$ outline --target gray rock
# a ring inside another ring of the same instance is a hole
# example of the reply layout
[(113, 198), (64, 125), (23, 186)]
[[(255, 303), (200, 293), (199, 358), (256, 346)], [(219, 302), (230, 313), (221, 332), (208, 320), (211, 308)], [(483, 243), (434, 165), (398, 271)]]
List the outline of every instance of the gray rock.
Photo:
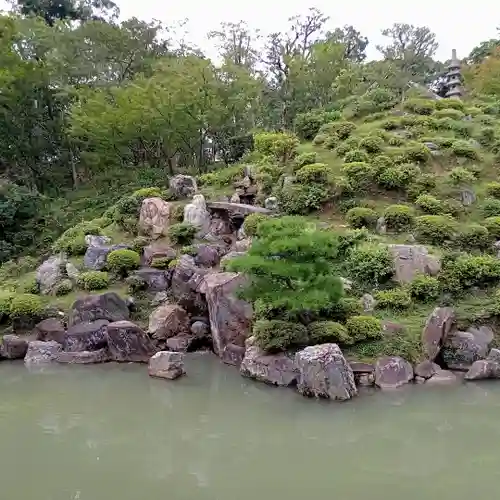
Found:
[(60, 352), (55, 356), (55, 361), (62, 364), (95, 364), (107, 362), (111, 360), (109, 352), (107, 348), (103, 348), (98, 350), (92, 351), (66, 352)]
[(62, 345), (54, 341), (49, 341), (45, 342), (41, 341), (32, 341), (28, 343), (28, 348), (24, 358), (24, 362), (26, 365), (41, 364), (49, 363), (55, 361), (55, 360), (62, 349)]
[(134, 272), (132, 275), (136, 276), (142, 280), (146, 285), (148, 292), (159, 292), (167, 290), (169, 287), (169, 276), (167, 271), (160, 269), (153, 268), (147, 267), (143, 267)]
[(384, 217), (379, 217), (377, 221), (376, 228), (376, 232), (379, 234), (386, 234), (387, 232), (387, 226), (386, 221)]
[(115, 250), (126, 249), (131, 248), (127, 245), (123, 244), (116, 244), (118, 245), (106, 246), (89, 246), (86, 251), (84, 257), (84, 266), (86, 269), (97, 270), (102, 270), (106, 265), (107, 258), (109, 253)]
[(439, 150), (439, 146), (432, 142), (423, 142), (424, 145), (431, 151), (437, 151)]
[(447, 337), (442, 349), (442, 359), (448, 368), (454, 370), (469, 370), (475, 361), (482, 360), (486, 358), (489, 351), (490, 337), (484, 332), (472, 330), (465, 332), (457, 331)]
[(268, 198), (264, 201), (264, 205), (266, 209), (273, 211), (277, 211), (278, 209), (278, 199), (275, 197), (273, 196)]
[(456, 322), (456, 317), (453, 309), (449, 307), (439, 307), (434, 309), (427, 319), (425, 326), (422, 332), (421, 340), (426, 357), (432, 361), (436, 358), (439, 353), (444, 342), (454, 327)]
[(177, 255), (175, 250), (169, 245), (162, 241), (157, 241), (143, 248), (143, 261), (146, 266), (150, 266), (153, 260), (159, 258), (166, 258), (171, 260), (175, 259)]
[(399, 283), (404, 284), (411, 282), (417, 274), (426, 274), (434, 276), (440, 271), (441, 267), (440, 261), (437, 257), (430, 255), (426, 247), (421, 245), (412, 245), (390, 244), (388, 247), (393, 257), (395, 269), (395, 278)]
[(198, 244), (194, 246), (196, 250), (196, 255), (194, 258), (195, 263), (197, 266), (208, 267), (214, 267), (218, 265), (222, 256), (226, 253), (226, 246), (219, 244)]
[(383, 357), (377, 360), (375, 367), (375, 384), (382, 389), (392, 389), (397, 388), (412, 381), (414, 376), (413, 369), (409, 362), (400, 357), (395, 356), (393, 357)]
[(172, 380), (176, 379), (185, 374), (184, 365), (184, 355), (179, 352), (174, 352), (160, 351), (152, 356), (149, 361), (148, 370), (149, 375), (153, 377), (162, 378)]
[(439, 371), (442, 369), (435, 363), (429, 360), (426, 360), (415, 366), (415, 376), (420, 377), (426, 380), (430, 378)]
[(235, 258), (246, 255), (247, 252), (244, 252), (232, 251), (227, 254), (221, 258), (220, 265), (223, 269), (227, 262)]
[(83, 322), (69, 327), (64, 338), (63, 345), (63, 350), (67, 352), (96, 351), (107, 347), (106, 328), (109, 323), (109, 320), (98, 320), (91, 322)]
[(197, 339), (192, 335), (184, 335), (178, 336), (168, 338), (165, 343), (168, 350), (178, 352), (185, 352), (189, 351)]
[(500, 350), (493, 348), (485, 360), (478, 360), (473, 363), (470, 368), (464, 376), (465, 380), (473, 380), (496, 379), (500, 379)]
[(460, 193), (460, 199), (463, 205), (465, 206), (469, 206), (475, 203), (476, 199), (476, 196), (473, 190), (466, 188), (468, 189), (463, 189)]
[(236, 192), (231, 196), (230, 201), (230, 203), (240, 203), (240, 197), (238, 193)]
[(320, 345), (310, 346), (296, 353), (295, 358), (295, 363), (299, 371), (297, 386), (298, 392), (305, 396), (337, 400), (347, 400), (357, 395), (357, 390), (353, 372), (349, 364), (345, 359), (340, 349), (337, 344), (322, 344)]
[(254, 213), (271, 214), (272, 212), (265, 208), (254, 205), (240, 204), (233, 203), (227, 202), (217, 202), (208, 202), (206, 207), (210, 210), (226, 211), (231, 214), (238, 214), (244, 216)]
[(197, 234), (199, 237), (203, 237), (210, 231), (211, 219), (204, 196), (201, 194), (196, 194), (190, 204), (185, 205), (184, 212), (184, 223), (191, 224), (199, 229)]
[(74, 265), (70, 262), (69, 261), (66, 265), (66, 273), (69, 279), (75, 281), (79, 278), (80, 274), (80, 272), (75, 265)]
[(112, 242), (110, 238), (106, 236), (94, 235), (89, 234), (85, 236), (85, 242), (87, 246), (105, 246)]
[(129, 318), (130, 313), (126, 302), (117, 294), (113, 292), (105, 292), (107, 293), (86, 296), (75, 301), (69, 313), (69, 318), (68, 322), (69, 326), (83, 322), (91, 322), (103, 319), (111, 322), (125, 320)]
[(59, 282), (65, 278), (65, 268), (67, 261), (65, 254), (55, 256), (51, 256), (40, 265), (36, 273), (36, 281), (40, 291), (43, 294), (50, 294)]
[(252, 238), (245, 238), (247, 239), (238, 240), (234, 243), (233, 250), (234, 252), (239, 253), (245, 253), (251, 248), (252, 242)]
[(35, 326), (33, 333), (36, 337), (36, 340), (45, 341), (55, 341), (61, 344), (63, 343), (65, 335), (65, 328), (61, 320), (57, 318), (49, 318), (42, 321)]
[(247, 342), (245, 353), (240, 366), (240, 375), (273, 385), (282, 386), (290, 386), (295, 384), (298, 376), (298, 372), (293, 355), (289, 353), (268, 354), (255, 345), (253, 337), (250, 337)]
[(148, 332), (155, 340), (164, 340), (174, 336), (185, 335), (189, 335), (190, 331), (190, 327), (189, 318), (185, 310), (181, 307), (177, 305), (167, 304), (163, 304), (156, 308), (150, 315), (149, 320)]
[(152, 307), (156, 307), (166, 302), (168, 302), (169, 298), (168, 294), (165, 290), (161, 292), (157, 292), (154, 297), (151, 303)]
[(453, 372), (446, 370), (439, 369), (426, 381), (426, 385), (441, 385), (460, 382), (458, 381), (460, 380)]
[(179, 174), (170, 178), (169, 182), (169, 186), (170, 190), (174, 193), (177, 198), (189, 198), (193, 196), (197, 193), (198, 189), (195, 177)]
[(210, 332), (209, 326), (204, 322), (199, 320), (194, 322), (193, 323), (190, 328), (191, 333), (197, 338), (201, 338), (209, 334)]
[(121, 362), (148, 362), (151, 356), (156, 353), (157, 349), (149, 337), (140, 327), (129, 321), (118, 321), (109, 324), (106, 329), (106, 337), (111, 360)]
[(1, 345), (0, 346), (0, 358), (3, 358), (11, 360), (18, 359), (22, 359), (25, 357), (28, 347), (28, 342), (24, 339), (16, 335), (12, 335), (8, 334), (3, 336)]
[(372, 312), (374, 309), (376, 305), (376, 301), (372, 295), (367, 293), (365, 293), (361, 298), (361, 304), (363, 308), (364, 312)]

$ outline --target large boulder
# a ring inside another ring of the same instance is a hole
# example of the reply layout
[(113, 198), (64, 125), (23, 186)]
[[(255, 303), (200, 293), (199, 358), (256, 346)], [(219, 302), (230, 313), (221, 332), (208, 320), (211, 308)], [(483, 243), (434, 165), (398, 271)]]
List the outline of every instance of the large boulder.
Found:
[(126, 302), (117, 294), (113, 292), (106, 292), (106, 293), (94, 295), (89, 295), (76, 300), (73, 304), (69, 313), (69, 317), (68, 322), (69, 326), (83, 322), (92, 322), (98, 320), (107, 320), (111, 322), (126, 320), (129, 318), (129, 309)]
[(156, 308), (150, 315), (149, 320), (148, 332), (154, 340), (162, 340), (181, 335), (190, 335), (190, 323), (188, 315), (184, 309), (177, 305), (167, 304), (163, 304)]
[(470, 328), (467, 332), (456, 331), (449, 335), (443, 345), (442, 352), (442, 358), (447, 367), (452, 370), (461, 370), (465, 371), (469, 370), (475, 361), (481, 360), (486, 358), (488, 354), (490, 345), (493, 340), (493, 333), (491, 329), (487, 327), (482, 327), (478, 328)]
[(222, 244), (195, 244), (196, 254), (194, 257), (195, 264), (198, 266), (211, 268), (217, 266), (221, 259), (221, 257), (227, 253), (227, 247)]
[(441, 265), (438, 258), (430, 254), (425, 246), (417, 245), (391, 244), (389, 249), (393, 257), (395, 269), (395, 279), (400, 283), (405, 284), (411, 282), (417, 274), (424, 274), (435, 275), (441, 270)]
[(214, 352), (226, 362), (232, 364), (239, 364), (242, 358), (234, 359), (234, 354), (238, 349), (228, 349), (229, 345), (239, 347), (241, 356), (244, 354), (245, 341), (250, 332), (252, 315), (252, 308), (249, 303), (237, 298), (235, 294), (244, 283), (245, 279), (243, 275), (236, 273), (226, 273), (212, 273), (206, 275), (200, 288), (201, 293), (205, 294), (208, 307)]
[(440, 366), (433, 362), (429, 360), (424, 360), (415, 366), (414, 371), (415, 376), (425, 380), (429, 379), (435, 375), (435, 374), (441, 370)]
[(88, 269), (95, 270), (102, 270), (106, 265), (107, 258), (109, 253), (116, 250), (131, 248), (127, 245), (123, 244), (118, 244), (116, 245), (90, 245), (88, 246), (84, 256), (84, 267)]
[(63, 324), (60, 319), (54, 318), (48, 318), (38, 323), (33, 330), (33, 334), (36, 336), (36, 340), (45, 341), (55, 341), (61, 344), (63, 343), (65, 335), (65, 328)]
[(185, 374), (184, 365), (184, 355), (180, 352), (174, 352), (160, 351), (153, 355), (149, 360), (148, 371), (149, 375), (153, 377), (173, 380)]
[(297, 386), (298, 392), (305, 396), (320, 398), (325, 398), (335, 400), (347, 400), (357, 395), (357, 390), (353, 372), (349, 364), (346, 360), (337, 344), (322, 344), (320, 345), (310, 346), (296, 353), (295, 358), (295, 363), (299, 372)]
[(204, 196), (199, 194), (193, 196), (192, 202), (185, 206), (184, 211), (184, 217), (183, 222), (194, 226), (198, 228), (198, 236), (201, 237), (205, 236), (209, 231), (211, 219), (210, 214), (207, 209), (206, 202)]
[(412, 381), (414, 377), (412, 365), (401, 357), (394, 356), (392, 357), (382, 357), (377, 360), (375, 366), (375, 384), (382, 389), (392, 389), (397, 388)]
[(109, 324), (106, 329), (106, 337), (111, 359), (120, 362), (142, 362), (147, 363), (151, 357), (157, 350), (155, 346), (149, 337), (140, 327), (129, 321), (118, 321)]
[(139, 231), (144, 234), (154, 239), (167, 235), (168, 228), (170, 224), (171, 204), (160, 198), (152, 197), (143, 200), (140, 212), (139, 223)]
[(28, 343), (28, 348), (23, 362), (27, 365), (42, 364), (54, 362), (59, 354), (62, 350), (62, 345), (54, 341), (49, 341), (45, 342), (41, 341), (32, 341)]
[(57, 284), (65, 278), (65, 268), (67, 261), (65, 254), (61, 254), (50, 257), (39, 266), (36, 273), (36, 281), (40, 291), (43, 294), (50, 294), (55, 288)]
[(154, 258), (155, 259), (162, 258), (166, 258), (172, 260), (176, 258), (176, 251), (169, 245), (163, 241), (160, 240), (152, 243), (149, 245), (143, 248), (143, 261), (146, 266), (150, 266)]
[(93, 364), (102, 363), (110, 361), (110, 356), (109, 352), (107, 348), (103, 348), (98, 350), (92, 351), (66, 352), (64, 351), (57, 354), (55, 358), (55, 361), (62, 364)]
[(500, 350), (493, 348), (490, 352), (486, 359), (475, 361), (465, 375), (465, 380), (500, 379)]
[(3, 336), (1, 345), (0, 346), (0, 358), (3, 358), (11, 360), (18, 359), (22, 359), (25, 357), (28, 347), (28, 342), (24, 339), (16, 335), (12, 335), (8, 334)]
[(177, 198), (189, 198), (193, 196), (197, 193), (198, 189), (195, 177), (179, 174), (170, 178), (169, 183), (169, 188)]
[(425, 355), (430, 361), (434, 361), (438, 355), (444, 342), (454, 327), (456, 321), (456, 317), (453, 309), (449, 307), (436, 307), (429, 316), (423, 329), (421, 339)]
[(256, 345), (252, 336), (246, 342), (246, 348), (244, 356), (240, 366), (240, 373), (244, 376), (273, 385), (282, 386), (290, 386), (296, 383), (298, 375), (298, 370), (295, 364), (294, 356), (289, 353), (270, 354), (265, 352)]
[(167, 290), (170, 284), (169, 279), (169, 274), (167, 271), (160, 269), (145, 267), (143, 267), (134, 272), (133, 275), (141, 279), (145, 284), (147, 291), (152, 292), (159, 292)]
[(69, 327), (64, 338), (63, 345), (63, 350), (67, 352), (96, 351), (107, 347), (106, 333), (106, 328), (109, 323), (109, 320), (97, 320), (92, 322), (83, 322)]

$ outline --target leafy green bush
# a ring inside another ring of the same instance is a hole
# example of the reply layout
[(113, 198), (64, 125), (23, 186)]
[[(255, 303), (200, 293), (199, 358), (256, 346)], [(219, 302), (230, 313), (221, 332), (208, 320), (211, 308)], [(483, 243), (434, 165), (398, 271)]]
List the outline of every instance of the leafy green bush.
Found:
[(455, 236), (455, 244), (460, 248), (466, 251), (472, 249), (486, 250), (491, 244), (491, 237), (487, 228), (478, 224), (468, 224), (461, 226)]
[(466, 158), (473, 160), (477, 160), (481, 158), (479, 152), (473, 145), (466, 141), (461, 140), (457, 140), (451, 145), (451, 150), (456, 156)]
[(457, 109), (448, 108), (446, 109), (442, 109), (436, 110), (433, 114), (434, 117), (439, 118), (450, 118), (454, 120), (459, 120), (463, 118), (465, 114), (461, 111)]
[(316, 183), (323, 184), (328, 184), (328, 179), (330, 172), (330, 167), (323, 163), (313, 163), (305, 166), (299, 169), (296, 174), (296, 181), (302, 184)]
[(282, 163), (286, 163), (295, 157), (297, 153), (297, 148), (299, 144), (298, 138), (292, 134), (281, 132), (263, 132), (254, 136), (255, 148), (257, 152), (265, 156), (270, 156)]
[(368, 162), (370, 158), (368, 154), (364, 151), (359, 149), (352, 149), (354, 150), (347, 151), (344, 156), (344, 160), (346, 163), (363, 162)]
[(435, 103), (436, 109), (440, 110), (447, 109), (455, 109), (460, 111), (464, 111), (465, 105), (462, 101), (456, 99), (450, 98), (446, 98), (439, 100), (435, 101)]
[(449, 176), (450, 181), (455, 185), (469, 184), (475, 180), (474, 174), (467, 169), (463, 167), (455, 167), (450, 171)]
[(417, 142), (413, 142), (401, 148), (399, 163), (425, 163), (429, 161), (431, 157), (431, 153), (428, 147), (423, 144)]
[[(156, 257), (158, 258), (153, 258), (151, 262), (151, 267), (158, 269), (168, 269), (170, 262), (174, 259), (167, 257)], [(181, 253), (190, 255), (185, 251), (181, 251)], [(186, 248), (193, 248), (191, 247), (183, 247)]]
[(360, 342), (380, 339), (382, 336), (382, 324), (380, 320), (372, 316), (364, 316), (353, 316), (349, 318), (346, 323), (346, 327), (349, 335), (355, 343)]
[(21, 293), (38, 294), (39, 292), (39, 285), (37, 280), (36, 277), (33, 277), (28, 280), (21, 282), (21, 283), (16, 289), (17, 292)]
[(136, 252), (132, 250), (126, 249), (120, 249), (112, 251), (108, 254), (107, 259), (107, 266), (111, 271), (123, 276), (127, 274), (128, 272), (138, 268), (140, 264), (140, 255)]
[(435, 101), (427, 99), (407, 99), (403, 104), (405, 110), (421, 115), (430, 115), (434, 112), (435, 108)]
[(394, 265), (392, 257), (387, 247), (383, 245), (371, 244), (365, 244), (353, 248), (349, 251), (345, 263), (346, 270), (349, 276), (363, 286), (371, 285), (376, 286), (389, 280), (392, 276), (394, 272)]
[(11, 306), (12, 301), (15, 295), (13, 292), (9, 292), (0, 290), (0, 321), (2, 321), (10, 316)]
[(361, 227), (371, 228), (375, 226), (377, 222), (378, 216), (376, 212), (372, 209), (365, 207), (356, 207), (349, 210), (346, 215), (346, 219), (350, 226), (356, 229), (363, 228)]
[(383, 188), (390, 190), (404, 190), (409, 188), (409, 187), (420, 174), (420, 169), (416, 165), (410, 164), (402, 164), (400, 165), (391, 166), (381, 170), (378, 174), (377, 179), (378, 184)]
[(190, 244), (193, 240), (195, 236), (198, 231), (197, 227), (189, 223), (178, 223), (170, 226), (168, 230), (168, 235), (170, 239), (174, 244), (185, 245)]
[(78, 276), (77, 285), (84, 290), (90, 291), (97, 290), (106, 289), (109, 285), (109, 277), (107, 272), (101, 271), (88, 271), (82, 273)]
[(496, 216), (492, 217), (486, 218), (483, 224), (487, 229), (491, 237), (496, 239), (500, 239), (500, 216)]
[(347, 331), (346, 327), (339, 323), (331, 321), (317, 321), (309, 324), (308, 326), (309, 344), (336, 343), (342, 345), (351, 345), (353, 342)]
[(382, 138), (372, 135), (373, 136), (368, 136), (364, 138), (360, 141), (360, 147), (364, 149), (369, 153), (373, 154), (374, 153), (378, 153), (382, 151), (384, 147), (384, 141)]
[(340, 138), (338, 139), (344, 140), (348, 138), (356, 128), (356, 126), (354, 123), (346, 121), (338, 121), (340, 122), (335, 122), (335, 134)]
[(329, 198), (330, 194), (328, 188), (324, 185), (315, 183), (306, 185), (292, 183), (294, 184), (288, 184), (277, 190), (276, 194), (280, 208), (285, 213), (291, 215), (306, 215), (312, 211), (319, 210)]
[(352, 150), (359, 149), (359, 142), (358, 138), (354, 137), (351, 137), (344, 142), (339, 144), (335, 147), (335, 151), (336, 155), (340, 157), (344, 157), (347, 153), (348, 152)]
[(220, 188), (232, 185), (236, 181), (242, 178), (244, 173), (244, 165), (232, 165), (223, 168), (219, 168), (211, 172), (202, 175), (197, 178), (200, 186), (211, 186)]
[(402, 146), (405, 142), (403, 138), (398, 135), (392, 134), (388, 141), (388, 144), (393, 147), (398, 147)]
[(457, 293), (461, 291), (475, 286), (484, 287), (497, 284), (500, 280), (500, 260), (496, 256), (486, 255), (479, 255), (477, 256), (465, 254), (443, 262), (443, 269), (440, 275), (440, 279), (444, 287), (451, 292)]
[(127, 286), (128, 293), (133, 294), (137, 294), (146, 290), (148, 285), (145, 279), (137, 275), (131, 275), (126, 278), (125, 282)]
[(294, 121), (294, 127), (299, 137), (305, 140), (311, 140), (318, 132), (322, 125), (326, 123), (341, 119), (341, 113), (337, 111), (329, 112), (317, 109), (319, 110), (313, 110), (309, 112), (296, 114), (297, 115)]
[(330, 137), (332, 137), (325, 133), (318, 133), (314, 138), (312, 142), (313, 142), (314, 145), (320, 145), (324, 144), (326, 140)]
[(441, 215), (446, 213), (446, 204), (441, 200), (431, 195), (427, 194), (421, 194), (415, 201), (415, 205), (419, 208), (424, 212), (428, 214), (435, 215)]
[(492, 198), (500, 199), (500, 182), (492, 181), (494, 182), (490, 182), (485, 186), (487, 195)]
[(403, 232), (409, 230), (413, 226), (415, 219), (414, 211), (411, 207), (404, 205), (390, 205), (385, 209), (384, 214), (384, 218), (388, 229), (392, 231), (399, 232)]
[(86, 252), (87, 246), (85, 241), (85, 237), (87, 234), (98, 235), (102, 235), (102, 228), (92, 222), (83, 222), (67, 230), (53, 243), (53, 252), (64, 252), (70, 255), (82, 255)]
[(338, 137), (334, 135), (329, 135), (331, 136), (327, 136), (327, 137), (323, 142), (324, 147), (329, 150), (335, 149), (338, 145), (339, 141)]
[(496, 136), (496, 132), (495, 128), (491, 127), (482, 127), (479, 132), (477, 136), (477, 140), (482, 146), (486, 147), (490, 146), (494, 144), (497, 138)]
[(306, 327), (298, 323), (278, 320), (257, 320), (253, 325), (252, 333), (258, 345), (264, 350), (268, 352), (284, 351), (295, 346), (302, 346), (308, 344), (308, 332)]
[(304, 166), (317, 163), (318, 157), (317, 153), (315, 152), (305, 152), (300, 154), (295, 158), (293, 163), (294, 171), (298, 170)]
[(355, 162), (353, 163), (345, 163), (342, 168), (343, 173), (354, 190), (365, 190), (372, 186), (375, 172), (373, 167), (369, 163), (361, 162)]
[(440, 296), (440, 285), (439, 281), (436, 277), (428, 276), (424, 274), (417, 274), (409, 285), (409, 294), (416, 300), (422, 302), (433, 302)]
[(433, 174), (425, 173), (418, 176), (407, 188), (407, 194), (410, 199), (415, 200), (422, 194), (427, 194), (433, 190), (437, 186), (436, 178)]
[(500, 216), (500, 199), (492, 198), (487, 198), (483, 200), (480, 206), (480, 209), (484, 217), (487, 218), (496, 216)]
[(428, 215), (417, 217), (415, 226), (417, 239), (420, 241), (436, 245), (442, 244), (448, 240), (452, 240), (458, 229), (458, 222), (448, 215)]
[(380, 291), (375, 294), (375, 298), (377, 302), (377, 308), (388, 308), (397, 310), (401, 310), (408, 309), (411, 305), (411, 297), (409, 293), (406, 289), (400, 288), (391, 289)]
[(41, 318), (43, 311), (43, 302), (39, 296), (32, 294), (15, 294), (12, 299), (10, 305), (10, 318), (27, 318), (32, 319)]
[(60, 282), (54, 287), (54, 291), (53, 293), (57, 296), (63, 296), (67, 295), (72, 292), (73, 288), (73, 282), (69, 279), (65, 279)]
[(256, 235), (260, 224), (265, 221), (269, 219), (269, 216), (259, 213), (252, 213), (245, 217), (243, 224), (243, 229), (246, 235), (252, 237)]
[(137, 236), (133, 241), (131, 245), (131, 248), (138, 253), (141, 254), (144, 248), (149, 245), (150, 241), (151, 240), (147, 237), (143, 236)]

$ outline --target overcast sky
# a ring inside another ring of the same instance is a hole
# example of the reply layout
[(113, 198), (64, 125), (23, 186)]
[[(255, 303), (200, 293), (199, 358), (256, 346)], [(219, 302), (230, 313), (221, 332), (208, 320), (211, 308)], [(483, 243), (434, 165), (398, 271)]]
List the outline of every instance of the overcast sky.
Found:
[[(135, 17), (146, 20), (157, 19), (168, 24), (188, 18), (189, 21), (185, 28), (188, 39), (210, 55), (214, 54), (213, 46), (206, 39), (205, 34), (209, 31), (217, 28), (221, 21), (235, 21), (244, 20), (264, 33), (285, 29), (287, 18), (299, 13), (306, 12), (309, 7), (316, 7), (326, 14), (330, 16), (329, 26), (333, 27), (351, 24), (370, 39), (369, 57), (377, 57), (375, 45), (383, 40), (379, 31), (395, 22), (429, 26), (436, 33), (440, 45), (437, 56), (444, 60), (449, 58), (452, 48), (456, 48), (460, 57), (465, 57), (475, 45), (482, 41), (496, 36), (496, 29), (500, 24), (500, 3), (493, 0), (481, 0), (454, 2), (450, 0), (345, 0), (340, 1), (324, 0), (308, 3), (303, 0), (213, 0), (209, 1), (195, 0), (115, 0), (119, 5), (122, 18)], [(5, 5), (5, 0), (0, 0), (0, 5)]]

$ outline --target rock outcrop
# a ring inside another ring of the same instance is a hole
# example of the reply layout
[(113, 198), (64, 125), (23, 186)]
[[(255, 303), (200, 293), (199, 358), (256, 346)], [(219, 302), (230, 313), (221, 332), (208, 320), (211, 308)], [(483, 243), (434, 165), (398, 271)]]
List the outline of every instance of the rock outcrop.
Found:
[(492, 348), (486, 359), (473, 362), (470, 368), (465, 375), (465, 380), (500, 379), (500, 349)]
[(426, 247), (421, 245), (411, 245), (393, 244), (388, 246), (394, 260), (395, 272), (395, 279), (400, 283), (405, 284), (411, 282), (417, 274), (424, 274), (435, 275), (440, 271), (441, 267), (439, 259), (429, 253)]
[(196, 180), (194, 177), (181, 174), (178, 174), (170, 178), (169, 183), (169, 188), (177, 198), (189, 198), (193, 196), (197, 193), (198, 189)]
[(63, 350), (69, 352), (96, 351), (107, 347), (107, 343), (106, 332), (106, 328), (109, 323), (109, 320), (98, 320), (91, 322), (85, 322), (79, 323), (68, 328), (63, 341)]
[(107, 362), (111, 360), (109, 352), (107, 348), (102, 348), (102, 349), (91, 351), (67, 352), (63, 351), (58, 353), (55, 358), (55, 361), (62, 364), (95, 364)]
[(188, 336), (190, 333), (190, 323), (188, 315), (184, 309), (177, 305), (167, 304), (163, 304), (156, 308), (150, 315), (149, 320), (148, 332), (154, 340), (163, 340), (177, 336)]
[(456, 318), (453, 309), (449, 307), (438, 307), (429, 315), (422, 333), (421, 339), (425, 355), (430, 361), (434, 361), (438, 355), (444, 342), (452, 330), (455, 326)]
[(65, 328), (63, 324), (60, 319), (54, 318), (49, 318), (42, 321), (35, 326), (33, 333), (36, 336), (36, 340), (45, 341), (55, 341), (61, 344), (63, 343), (65, 335)]
[(160, 198), (153, 197), (151, 198), (146, 198), (142, 203), (139, 220), (139, 231), (143, 234), (149, 236), (154, 239), (167, 235), (167, 231), (170, 223), (171, 204)]
[(12, 335), (8, 334), (3, 336), (0, 347), (0, 358), (3, 358), (11, 360), (19, 359), (23, 359), (27, 353), (28, 347), (28, 342), (24, 339), (16, 335)]
[[(109, 253), (116, 250), (131, 248), (129, 246), (124, 244), (110, 245), (90, 244), (87, 248), (84, 257), (84, 266), (86, 269), (97, 270), (102, 270), (106, 265), (107, 258)], [(94, 243), (99, 240), (93, 240)]]
[(488, 354), (490, 345), (493, 340), (493, 331), (487, 327), (481, 327), (479, 328), (470, 328), (467, 332), (456, 331), (449, 335), (443, 345), (442, 352), (442, 358), (448, 369), (455, 370), (461, 370), (465, 371), (469, 370), (475, 361), (478, 361), (486, 358)]
[(198, 228), (198, 236), (201, 237), (205, 236), (209, 231), (211, 222), (210, 213), (208, 212), (204, 195), (198, 194), (193, 197), (191, 202), (184, 207), (184, 222), (192, 225)]
[(27, 365), (34, 365), (54, 362), (59, 354), (62, 350), (62, 345), (54, 341), (32, 341), (28, 343), (28, 348), (23, 362)]
[(106, 337), (111, 360), (121, 362), (140, 362), (147, 363), (151, 357), (157, 350), (150, 338), (140, 327), (129, 321), (119, 321), (108, 324), (106, 330)]
[(299, 372), (297, 383), (297, 388), (300, 393), (305, 396), (330, 399), (335, 400), (347, 400), (357, 395), (357, 390), (352, 369), (346, 360), (337, 344), (323, 344), (308, 347), (296, 353), (295, 358), (295, 363)]
[(397, 388), (412, 381), (414, 377), (413, 369), (410, 363), (402, 358), (400, 357), (395, 356), (391, 357), (383, 357), (377, 360), (375, 367), (375, 384), (382, 389), (392, 389)]
[(55, 255), (50, 257), (39, 266), (36, 273), (36, 281), (41, 294), (50, 294), (55, 288), (57, 284), (65, 278), (65, 267), (67, 260), (65, 254)]
[(170, 284), (169, 279), (169, 275), (167, 271), (155, 268), (143, 267), (133, 273), (133, 276), (137, 276), (141, 280), (144, 282), (146, 287), (149, 292), (159, 292), (167, 290)]
[(86, 296), (75, 301), (70, 310), (68, 322), (69, 326), (83, 322), (92, 322), (98, 320), (107, 320), (111, 322), (126, 320), (129, 318), (129, 309), (126, 302), (117, 294), (113, 292), (107, 292), (102, 294)]
[(184, 355), (180, 352), (175, 352), (159, 351), (150, 358), (148, 368), (148, 372), (151, 377), (162, 378), (172, 380), (176, 379), (185, 374), (184, 365)]
[(151, 244), (143, 248), (143, 261), (146, 266), (150, 266), (153, 260), (153, 259), (164, 258), (172, 260), (176, 258), (176, 251), (169, 245), (163, 241), (156, 241)]

